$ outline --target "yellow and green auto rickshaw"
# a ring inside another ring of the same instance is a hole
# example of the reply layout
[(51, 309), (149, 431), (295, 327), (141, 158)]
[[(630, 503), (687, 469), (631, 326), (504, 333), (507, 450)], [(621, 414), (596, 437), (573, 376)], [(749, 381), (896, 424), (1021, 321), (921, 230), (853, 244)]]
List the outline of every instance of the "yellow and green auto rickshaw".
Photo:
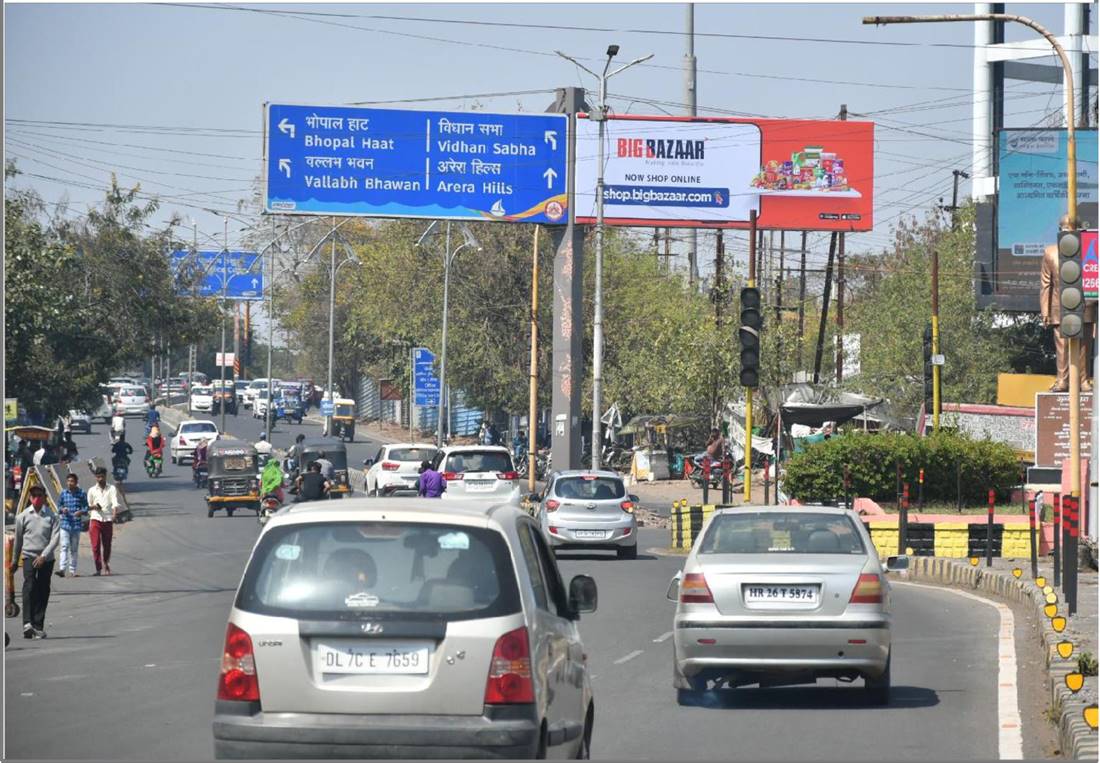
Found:
[(333, 411), (331, 436), (350, 442), (354, 441), (356, 417), (355, 415), (356, 403), (353, 399), (336, 398)]
[(232, 517), (236, 508), (253, 509), (258, 516), (261, 507), (259, 478), (257, 472), (257, 451), (251, 444), (235, 441), (213, 442), (207, 450), (207, 465), (208, 469), (206, 502), (209, 518), (219, 509), (224, 509), (227, 516)]

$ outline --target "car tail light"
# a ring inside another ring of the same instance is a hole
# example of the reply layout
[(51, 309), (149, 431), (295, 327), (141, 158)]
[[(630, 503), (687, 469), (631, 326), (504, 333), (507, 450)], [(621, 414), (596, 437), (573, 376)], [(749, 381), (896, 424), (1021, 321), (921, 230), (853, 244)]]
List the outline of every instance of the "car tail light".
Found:
[(713, 597), (708, 585), (703, 574), (699, 573), (689, 573), (683, 579), (680, 585), (680, 601), (684, 603), (713, 603)]
[(560, 502), (556, 500), (550, 499), (545, 502), (545, 507), (548, 512), (552, 512), (557, 510), (560, 506)]
[(879, 575), (874, 573), (867, 573), (860, 575), (851, 595), (849, 603), (854, 604), (867, 604), (882, 603), (882, 583)]
[(627, 513), (633, 513), (635, 507), (632, 501), (627, 500), (620, 503), (621, 510)]
[(517, 480), (519, 476), (517, 472), (513, 471), (506, 472), (499, 472), (497, 476), (499, 480), (508, 481), (512, 481)]
[(260, 696), (252, 642), (249, 634), (230, 622), (227, 628), (218, 686), (217, 699), (235, 701), (259, 701)]
[(534, 703), (534, 695), (528, 634), (526, 627), (520, 627), (501, 636), (494, 646), (485, 692), (484, 703), (489, 704), (503, 704)]
[(463, 480), (464, 473), (449, 472), (444, 472), (443, 476), (446, 481), (459, 481)]
[(549, 528), (549, 532), (554, 535), (559, 535), (559, 529), (555, 526), (550, 526)]
[(397, 471), (400, 467), (399, 463), (385, 461), (381, 464), (381, 468), (386, 471)]

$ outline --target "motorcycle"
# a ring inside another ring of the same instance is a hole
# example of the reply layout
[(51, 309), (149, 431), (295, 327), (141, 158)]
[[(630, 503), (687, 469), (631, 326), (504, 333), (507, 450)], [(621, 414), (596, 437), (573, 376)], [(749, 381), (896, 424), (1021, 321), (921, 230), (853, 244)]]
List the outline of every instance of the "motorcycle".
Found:
[[(684, 466), (686, 475), (695, 488), (702, 489), (704, 484), (704, 461), (707, 456), (706, 451), (695, 454), (685, 461)], [(711, 460), (709, 470), (709, 476), (706, 481), (710, 488), (716, 489), (722, 486), (723, 462)], [(731, 472), (735, 471), (737, 463), (728, 453), (724, 460), (729, 464)]]
[(145, 459), (145, 467), (148, 477), (153, 478), (160, 476), (162, 472), (163, 464), (163, 454), (157, 453), (147, 452)]
[(128, 476), (128, 471), (130, 463), (130, 459), (125, 456), (121, 458), (116, 458), (112, 460), (112, 474), (113, 478), (116, 483), (124, 483)]
[(258, 521), (260, 525), (264, 525), (270, 518), (274, 514), (281, 508), (282, 502), (276, 493), (267, 493), (261, 499), (261, 508), (257, 516)]

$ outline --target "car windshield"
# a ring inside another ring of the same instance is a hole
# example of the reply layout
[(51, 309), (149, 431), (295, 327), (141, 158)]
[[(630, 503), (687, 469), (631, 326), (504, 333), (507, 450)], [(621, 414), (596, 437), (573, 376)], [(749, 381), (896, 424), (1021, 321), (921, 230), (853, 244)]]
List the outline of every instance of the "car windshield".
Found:
[(213, 388), (209, 386), (200, 386), (193, 388), (193, 394), (198, 395), (211, 395), (213, 392)]
[(809, 511), (771, 512), (742, 512), (738, 511), (715, 516), (700, 546), (699, 554), (770, 554), (774, 553), (835, 554), (865, 554), (866, 550), (862, 539), (852, 520), (846, 515), (816, 513)]
[(249, 386), (249, 382), (240, 380), (234, 383), (235, 388), (239, 390), (240, 389), (244, 389)]
[(196, 422), (192, 423), (184, 423), (180, 425), (180, 434), (214, 433), (218, 432), (216, 426), (211, 422)]
[(446, 461), (445, 472), (457, 473), (472, 472), (507, 472), (512, 471), (511, 457), (505, 452), (501, 451), (461, 451), (449, 455)]
[(588, 501), (622, 499), (626, 494), (626, 489), (622, 480), (614, 477), (602, 477), (594, 475), (561, 477), (554, 484), (554, 494), (561, 498), (579, 499)]
[(436, 448), (392, 448), (388, 453), (387, 460), (401, 461), (406, 462), (420, 462), (433, 459), (436, 453)]
[(521, 611), (512, 558), (501, 534), (490, 529), (442, 524), (424, 524), (393, 521), (300, 524), (274, 528), (261, 538), (245, 573), (236, 602), (237, 608), (260, 614), (318, 619), (350, 619), (387, 613), (457, 620), (506, 616)]

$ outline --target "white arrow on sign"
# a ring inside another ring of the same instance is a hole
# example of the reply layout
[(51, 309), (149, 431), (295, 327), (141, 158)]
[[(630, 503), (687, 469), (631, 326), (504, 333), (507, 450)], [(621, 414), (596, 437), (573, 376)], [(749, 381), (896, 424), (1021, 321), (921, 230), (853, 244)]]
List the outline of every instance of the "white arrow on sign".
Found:
[(258, 287), (258, 280), (257, 278), (253, 278), (251, 282), (253, 290), (256, 290)]
[(288, 122), (287, 118), (284, 117), (278, 124), (280, 131), (288, 135), (292, 140), (295, 136), (295, 125)]
[(552, 150), (556, 150), (556, 131), (552, 130), (548, 130), (544, 132), (544, 142), (551, 145)]
[(291, 171), (290, 160), (285, 158), (279, 160), (278, 164), (279, 170), (285, 172), (287, 178), (291, 178)]
[(552, 188), (553, 181), (557, 176), (556, 171), (552, 168), (547, 168), (543, 175), (547, 180), (547, 187), (548, 189)]

